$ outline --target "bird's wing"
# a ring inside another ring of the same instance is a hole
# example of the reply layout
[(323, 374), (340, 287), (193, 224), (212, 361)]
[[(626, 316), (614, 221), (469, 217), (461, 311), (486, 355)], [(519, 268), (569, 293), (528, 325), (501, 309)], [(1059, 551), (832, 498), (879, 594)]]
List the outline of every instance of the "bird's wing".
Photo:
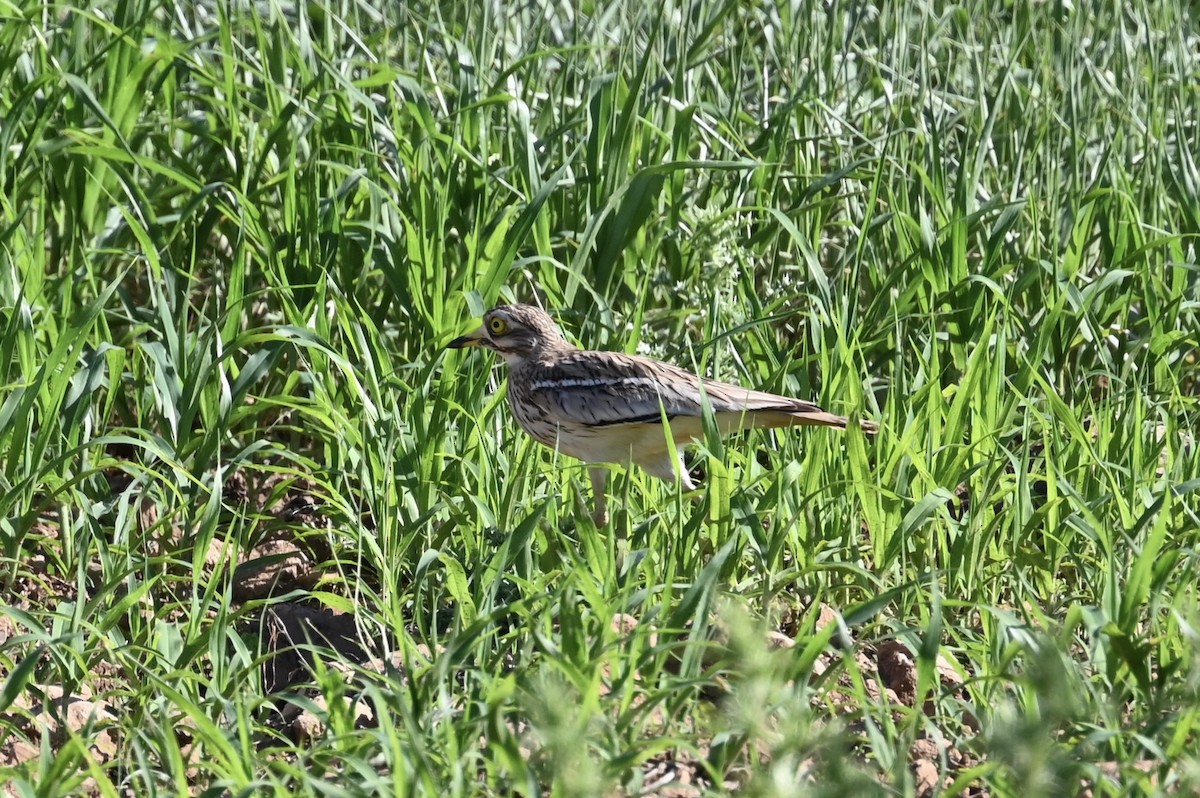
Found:
[(523, 380), (510, 380), (510, 392), (516, 383), (522, 382), (534, 401), (550, 408), (565, 421), (588, 426), (660, 422), (665, 409), (667, 416), (698, 415), (701, 411), (696, 395), (698, 379), (693, 375), (664, 363), (618, 353), (580, 351), (558, 359), (554, 364), (540, 367)]
[[(668, 419), (701, 417), (706, 403), (717, 418), (726, 417), (723, 427), (746, 426), (785, 426), (807, 423), (844, 427), (845, 419), (825, 412), (812, 403), (700, 378), (678, 367), (648, 358), (617, 353), (582, 351), (537, 369), (525, 382), (532, 399), (539, 404), (552, 407), (562, 420), (591, 427), (660, 422), (664, 413)], [(745, 424), (733, 423), (733, 418), (747, 416)]]

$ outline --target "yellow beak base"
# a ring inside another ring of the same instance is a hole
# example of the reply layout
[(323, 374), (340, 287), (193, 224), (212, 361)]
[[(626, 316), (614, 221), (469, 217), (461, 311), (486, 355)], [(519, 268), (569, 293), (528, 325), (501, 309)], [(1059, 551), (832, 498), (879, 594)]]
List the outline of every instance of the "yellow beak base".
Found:
[(447, 349), (460, 349), (478, 346), (482, 344), (485, 339), (483, 328), (475, 332), (455, 339), (447, 344)]

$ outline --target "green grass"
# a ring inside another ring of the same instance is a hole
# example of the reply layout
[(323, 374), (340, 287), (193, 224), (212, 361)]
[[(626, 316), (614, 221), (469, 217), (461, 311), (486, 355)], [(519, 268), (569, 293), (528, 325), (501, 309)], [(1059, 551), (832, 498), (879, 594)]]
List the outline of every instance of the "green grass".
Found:
[[(509, 795), (633, 795), (652, 788), (645, 773), (670, 755), (694, 768), (708, 794), (916, 795), (909, 746), (930, 737), (970, 756), (967, 766), (940, 760), (949, 794), (1068, 795), (1086, 778), (1100, 795), (1187, 794), (1200, 788), (1200, 455), (1200, 36), (1193, 3), (856, 3), (354, 4), (100, 2), (86, 7), (0, 0), (0, 579), (8, 636), (0, 644), (0, 747), (28, 730), (12, 702), (54, 684), (107, 702), (115, 753), (97, 755), (90, 730), (32, 741), (41, 754), (0, 774), (16, 795)], [(521, 436), (503, 403), (503, 370), (486, 354), (442, 350), (494, 302), (535, 299), (554, 311), (570, 337), (591, 347), (650, 353), (716, 376), (879, 420), (879, 436), (812, 431), (750, 435), (700, 448), (708, 479), (697, 504), (638, 472), (615, 472), (612, 527), (594, 529), (584, 469)], [(355, 614), (362, 644), (396, 656), (386, 674), (324, 657), (307, 681), (268, 695), (254, 619), (284, 600)], [(236, 601), (234, 566), (266, 536), (300, 525), (234, 494), (279, 479), (269, 504), (302, 488), (320, 503), (321, 581), (304, 592)], [(877, 690), (871, 652), (897, 639), (915, 658), (916, 708)], [(329, 707), (317, 738), (294, 744), (275, 722), (286, 699)], [(835, 628), (816, 625), (819, 604), (836, 608), (852, 627), (859, 656), (829, 646)], [(965, 680), (958, 689), (937, 677), (938, 656)], [(375, 722), (359, 725), (345, 696), (373, 709)], [(797, 645), (767, 650), (771, 629), (785, 629)]]

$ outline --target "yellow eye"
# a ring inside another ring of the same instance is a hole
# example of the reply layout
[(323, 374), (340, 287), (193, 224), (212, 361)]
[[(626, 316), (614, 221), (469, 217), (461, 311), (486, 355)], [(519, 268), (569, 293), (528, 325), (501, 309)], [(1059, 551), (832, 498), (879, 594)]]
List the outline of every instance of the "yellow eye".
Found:
[(506, 321), (498, 317), (494, 317), (488, 322), (488, 326), (491, 333), (495, 335), (502, 335), (508, 331), (508, 325)]

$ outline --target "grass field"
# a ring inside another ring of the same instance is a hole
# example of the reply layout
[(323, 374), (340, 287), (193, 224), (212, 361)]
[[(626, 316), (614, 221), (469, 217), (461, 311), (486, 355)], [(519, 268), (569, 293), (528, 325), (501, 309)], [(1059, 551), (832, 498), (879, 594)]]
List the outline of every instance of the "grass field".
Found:
[[(1191, 2), (784, 2), (321, 4), (101, 0), (88, 6), (0, 0), (0, 783), (10, 796), (547, 795), (1186, 795), (1200, 792), (1200, 165), (1200, 34)], [(488, 353), (443, 350), (495, 302), (538, 300), (582, 346), (651, 354), (714, 376), (878, 420), (879, 436), (816, 430), (748, 434), (698, 447), (699, 501), (637, 471), (614, 470), (611, 526), (594, 527), (585, 470), (522, 436), (504, 404), (504, 368)]]

